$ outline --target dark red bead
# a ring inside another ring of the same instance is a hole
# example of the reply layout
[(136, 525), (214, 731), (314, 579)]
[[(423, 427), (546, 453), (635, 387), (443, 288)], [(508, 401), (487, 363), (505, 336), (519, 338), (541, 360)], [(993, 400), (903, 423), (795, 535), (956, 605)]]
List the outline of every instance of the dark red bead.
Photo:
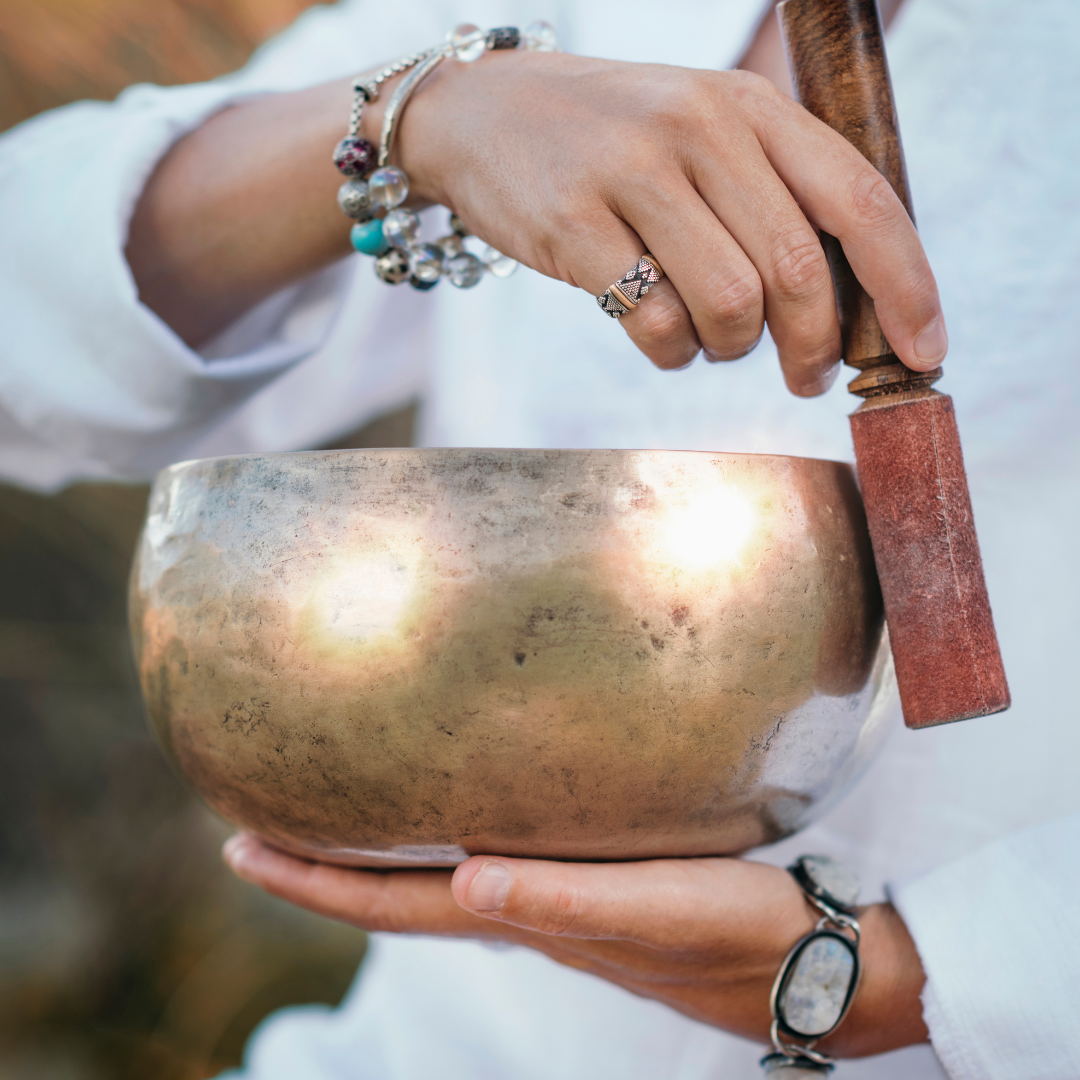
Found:
[(365, 139), (357, 137), (346, 137), (339, 142), (335, 148), (333, 156), (334, 163), (344, 175), (352, 177), (363, 177), (375, 168), (377, 157), (375, 147)]

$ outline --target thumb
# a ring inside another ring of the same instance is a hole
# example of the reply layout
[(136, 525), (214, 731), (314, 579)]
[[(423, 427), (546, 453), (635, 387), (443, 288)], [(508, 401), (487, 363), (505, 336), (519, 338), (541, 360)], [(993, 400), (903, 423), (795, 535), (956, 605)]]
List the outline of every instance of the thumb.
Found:
[(475, 855), (456, 869), (451, 886), (455, 902), (472, 913), (545, 934), (580, 938), (633, 940), (654, 945), (698, 930), (702, 921), (740, 922), (752, 912), (755, 920), (763, 907), (767, 912), (780, 897), (785, 897), (789, 876), (775, 868), (729, 859), (682, 859), (627, 863), (568, 863)]
[[(598, 922), (595, 911), (599, 896), (610, 892), (603, 875), (586, 875), (592, 880), (584, 880), (581, 872), (585, 867), (557, 862), (476, 856), (456, 868), (452, 881), (452, 895), (459, 905), (474, 914), (506, 922), (545, 934), (584, 937), (610, 937), (614, 928), (609, 917), (603, 924)], [(588, 867), (599, 871), (603, 867)]]

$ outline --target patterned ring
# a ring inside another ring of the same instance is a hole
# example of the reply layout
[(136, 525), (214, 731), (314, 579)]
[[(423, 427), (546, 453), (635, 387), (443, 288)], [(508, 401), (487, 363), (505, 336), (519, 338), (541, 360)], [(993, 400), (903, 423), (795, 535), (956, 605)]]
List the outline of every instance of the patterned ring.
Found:
[(600, 308), (611, 317), (617, 319), (637, 306), (641, 299), (665, 274), (654, 256), (647, 254), (641, 257), (636, 266), (596, 298)]

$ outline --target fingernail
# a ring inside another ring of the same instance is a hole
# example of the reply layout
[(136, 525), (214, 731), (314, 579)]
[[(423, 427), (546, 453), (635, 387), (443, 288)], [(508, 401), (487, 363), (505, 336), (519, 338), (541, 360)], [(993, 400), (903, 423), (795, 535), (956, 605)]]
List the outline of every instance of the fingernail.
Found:
[(831, 368), (816, 377), (810, 378), (799, 384), (792, 392), (799, 396), (808, 397), (817, 396), (826, 392), (834, 385), (840, 370), (840, 364), (834, 364)]
[(222, 850), (223, 857), (227, 864), (235, 871), (239, 870), (248, 860), (251, 848), (249, 838), (240, 832), (229, 838), (224, 844)]
[(506, 867), (499, 863), (489, 862), (484, 864), (472, 880), (466, 895), (467, 906), (474, 911), (493, 912), (500, 910), (507, 897), (511, 882), (511, 874)]
[(938, 316), (918, 334), (913, 343), (913, 347), (916, 360), (921, 364), (927, 367), (937, 366), (944, 358), (948, 347), (948, 340), (943, 320)]

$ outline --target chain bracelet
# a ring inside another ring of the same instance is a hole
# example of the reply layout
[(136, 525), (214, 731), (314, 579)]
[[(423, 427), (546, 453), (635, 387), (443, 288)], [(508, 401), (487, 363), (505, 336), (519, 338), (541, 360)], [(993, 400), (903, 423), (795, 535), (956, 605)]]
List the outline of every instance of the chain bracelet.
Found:
[[(346, 135), (333, 150), (333, 162), (346, 179), (337, 192), (339, 208), (355, 222), (349, 236), (355, 251), (374, 257), (375, 274), (389, 285), (408, 281), (413, 288), (426, 292), (444, 277), (457, 288), (469, 288), (477, 284), (485, 272), (502, 279), (512, 273), (518, 264), (489, 245), (476, 255), (464, 246), (469, 233), (459, 218), (451, 213), (450, 233), (433, 243), (423, 242), (418, 214), (404, 206), (409, 194), (409, 179), (402, 168), (389, 164), (397, 126), (409, 97), (439, 63), (452, 57), (463, 63), (473, 63), (486, 53), (522, 48), (532, 51), (557, 51), (555, 29), (539, 20), (521, 32), (513, 26), (483, 31), (472, 24), (462, 24), (448, 34), (446, 42), (399, 59), (368, 79), (357, 77), (353, 83), (354, 96)], [(385, 110), (378, 149), (360, 134), (365, 104), (379, 100), (383, 83), (408, 71), (404, 80), (397, 86)]]
[(399, 60), (383, 69), (367, 82), (358, 77), (353, 83), (354, 99), (350, 114), (347, 136), (356, 138), (359, 134), (364, 104), (378, 101), (381, 84), (417, 65), (439, 51), (437, 48), (430, 48)]

